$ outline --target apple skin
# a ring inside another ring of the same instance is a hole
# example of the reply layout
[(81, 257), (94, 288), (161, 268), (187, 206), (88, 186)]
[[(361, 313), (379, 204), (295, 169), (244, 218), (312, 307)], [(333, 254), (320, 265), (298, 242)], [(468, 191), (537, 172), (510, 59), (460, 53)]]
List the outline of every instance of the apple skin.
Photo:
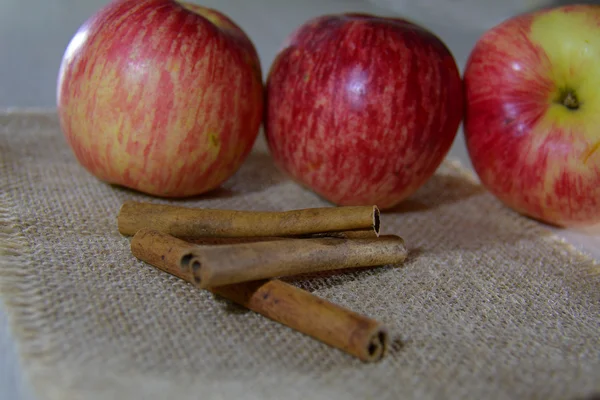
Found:
[(442, 41), (423, 27), (401, 19), (354, 13), (319, 16), (307, 21), (290, 34), (271, 66), (266, 83), (267, 98), (264, 125), (268, 146), (277, 166), (298, 183), (332, 203), (339, 205), (376, 205), (383, 210), (390, 209), (411, 195), (430, 178), (446, 156), (456, 136), (462, 117), (462, 82), (454, 57)]
[(253, 43), (233, 21), (218, 11), (170, 0), (116, 0), (101, 9), (80, 27), (65, 51), (60, 68), (57, 87), (57, 107), (62, 130), (79, 163), (100, 180), (159, 197), (184, 197), (202, 194), (218, 187), (235, 173), (248, 156), (260, 129), (264, 106), (264, 90), (259, 59)]
[(465, 101), (464, 131), (468, 152), (474, 168), (483, 185), (507, 206), (519, 213), (554, 226), (570, 227), (590, 225), (600, 222), (600, 82), (600, 5), (577, 5), (548, 8), (508, 19), (484, 33), (471, 52), (464, 71)]

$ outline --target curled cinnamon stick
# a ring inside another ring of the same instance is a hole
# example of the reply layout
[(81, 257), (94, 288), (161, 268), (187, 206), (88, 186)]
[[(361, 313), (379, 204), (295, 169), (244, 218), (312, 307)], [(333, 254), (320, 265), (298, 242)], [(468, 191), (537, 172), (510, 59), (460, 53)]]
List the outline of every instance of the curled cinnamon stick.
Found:
[[(367, 362), (377, 361), (385, 356), (388, 345), (388, 331), (380, 322), (327, 301), (299, 288), (276, 279), (254, 281), (208, 288), (214, 293), (262, 315)], [(195, 283), (193, 273), (195, 260), (193, 255), (189, 256), (189, 243), (169, 235), (149, 230), (142, 230), (134, 236), (131, 242), (131, 251), (135, 257), (159, 269), (191, 283)], [(183, 258), (184, 268), (179, 268)]]
[(149, 228), (167, 233), (175, 237), (190, 239), (201, 237), (235, 237), (296, 236), (334, 232), (373, 230), (378, 237), (380, 225), (380, 212), (376, 206), (329, 207), (281, 211), (248, 211), (193, 208), (170, 205), (128, 201), (123, 204), (117, 218), (119, 232), (124, 235), (133, 236), (139, 229)]
[[(406, 259), (407, 251), (402, 238), (390, 235), (373, 239), (339, 239), (329, 238), (291, 239), (211, 246), (188, 243), (178, 262), (181, 269), (190, 268), (195, 284), (200, 288), (206, 288), (263, 279), (338, 269), (357, 268), (401, 263)], [(143, 228), (134, 235), (134, 239), (142, 237), (149, 243), (160, 243), (167, 239), (167, 234), (157, 231)]]

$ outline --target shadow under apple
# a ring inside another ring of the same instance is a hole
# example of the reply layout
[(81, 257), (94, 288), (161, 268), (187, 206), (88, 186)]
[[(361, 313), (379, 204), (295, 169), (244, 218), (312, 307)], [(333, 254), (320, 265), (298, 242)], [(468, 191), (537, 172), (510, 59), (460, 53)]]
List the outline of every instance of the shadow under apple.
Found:
[(472, 196), (479, 195), (486, 192), (486, 189), (480, 185), (458, 176), (442, 173), (436, 173), (420, 188), (412, 195), (391, 209), (381, 211), (385, 215), (403, 214), (417, 212), (423, 212), (451, 203), (462, 201)]
[(288, 179), (288, 178), (275, 167), (269, 154), (255, 151), (250, 154), (240, 168), (231, 177), (216, 188), (199, 195), (180, 198), (172, 198), (149, 195), (123, 186), (112, 184), (107, 184), (115, 190), (121, 199), (144, 201), (153, 200), (161, 200), (176, 203), (184, 204), (210, 200), (225, 199), (236, 196), (248, 194), (265, 190)]

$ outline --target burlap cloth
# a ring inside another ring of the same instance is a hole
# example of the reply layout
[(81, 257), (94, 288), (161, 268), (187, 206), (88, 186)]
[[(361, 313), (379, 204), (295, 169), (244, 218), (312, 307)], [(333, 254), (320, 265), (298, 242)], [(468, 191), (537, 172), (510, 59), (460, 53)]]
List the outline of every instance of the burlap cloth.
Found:
[[(448, 160), (420, 191), (395, 212), (382, 215), (383, 232), (403, 235), (412, 254), (402, 268), (385, 267), (362, 272), (324, 274), (290, 281), (319, 295), (389, 324), (393, 346), (384, 361), (369, 365), (254, 313), (243, 310), (136, 260), (130, 253), (129, 239), (118, 235), (115, 216), (126, 199), (152, 200), (142, 195), (103, 184), (84, 171), (75, 161), (52, 113), (0, 113), (1, 233), (1, 291), (17, 341), (24, 371), (40, 399), (376, 399), (576, 399), (600, 391), (600, 284), (587, 271), (593, 261), (548, 233), (543, 227), (502, 207), (455, 163)], [(178, 202), (185, 205), (241, 209), (278, 210), (329, 205), (276, 172), (261, 141), (242, 169), (220, 190), (211, 195)]]

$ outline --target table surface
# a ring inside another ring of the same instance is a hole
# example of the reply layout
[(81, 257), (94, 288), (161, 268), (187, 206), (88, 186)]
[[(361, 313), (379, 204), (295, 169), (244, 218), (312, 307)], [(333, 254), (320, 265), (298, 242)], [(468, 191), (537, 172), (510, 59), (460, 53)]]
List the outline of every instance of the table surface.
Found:
[[(195, 2), (221, 10), (238, 22), (254, 41), (266, 72), (284, 38), (293, 27), (316, 15), (335, 12), (352, 11), (370, 12), (380, 14), (401, 14), (423, 24), (443, 39), (455, 56), (461, 71), (471, 49), (483, 31), (508, 16), (537, 7), (560, 4), (551, 0), (507, 0), (503, 2), (492, 0), (426, 0), (415, 2), (399, 0), (271, 0), (207, 0)], [(2, 59), (0, 66), (0, 108), (54, 108), (57, 70), (65, 47), (79, 25), (108, 0), (31, 0), (26, 2), (19, 0), (4, 0), (0, 17), (0, 52)], [(0, 306), (0, 399), (21, 400), (34, 399), (20, 370), (15, 344), (11, 336), (7, 312)], [(556, 231), (563, 237), (577, 247), (600, 259), (600, 228), (577, 231)], [(448, 156), (459, 158), (466, 166), (470, 167), (461, 130)]]

